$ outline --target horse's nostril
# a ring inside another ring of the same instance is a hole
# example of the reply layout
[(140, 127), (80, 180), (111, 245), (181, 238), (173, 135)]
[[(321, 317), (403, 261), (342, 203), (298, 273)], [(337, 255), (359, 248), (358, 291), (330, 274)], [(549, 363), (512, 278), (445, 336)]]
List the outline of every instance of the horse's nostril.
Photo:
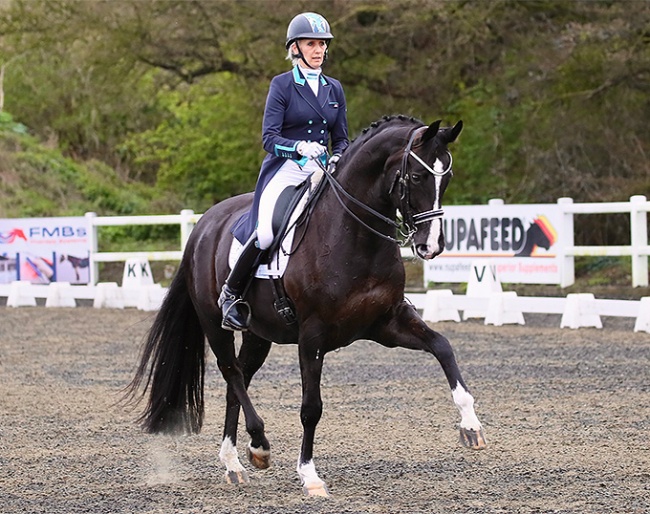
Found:
[(415, 247), (417, 255), (423, 256), (427, 254), (428, 248), (426, 244), (417, 244)]

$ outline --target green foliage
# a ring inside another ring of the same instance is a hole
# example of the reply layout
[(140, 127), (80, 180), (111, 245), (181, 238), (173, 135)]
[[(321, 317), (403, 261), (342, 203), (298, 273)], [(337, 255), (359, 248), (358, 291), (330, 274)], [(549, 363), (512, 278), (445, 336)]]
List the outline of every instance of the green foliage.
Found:
[(162, 123), (153, 129), (136, 134), (126, 141), (124, 148), (131, 154), (135, 165), (157, 168), (157, 187), (163, 191), (173, 191), (183, 204), (198, 211), (206, 209), (215, 202), (253, 189), (263, 156), (260, 139), (262, 105), (240, 94), (245, 85), (240, 78), (230, 74), (222, 74), (206, 79), (194, 87), (186, 87), (161, 94), (161, 102), (166, 105), (168, 115)]
[(110, 251), (119, 249), (119, 251), (142, 251), (144, 247), (148, 251), (157, 251), (178, 250), (180, 243), (180, 235), (178, 225), (129, 225), (125, 226), (111, 226), (101, 227), (99, 231), (99, 251)]
[(420, 119), (428, 124), (441, 117), (432, 114), (423, 101), (416, 99), (411, 99), (387, 97), (358, 84), (345, 87), (348, 112), (349, 132), (351, 140), (372, 122), (381, 119), (384, 115), (406, 114)]
[(575, 260), (575, 275), (578, 280), (583, 280), (587, 286), (606, 286), (615, 283), (629, 283), (630, 279), (631, 260), (630, 257), (606, 257), (577, 257)]
[(10, 113), (4, 111), (0, 111), (0, 133), (11, 132), (18, 134), (27, 134), (28, 131), (26, 126), (21, 123), (16, 123)]
[[(621, 201), (649, 190), (650, 133), (645, 125), (650, 117), (649, 85), (650, 55), (650, 2), (568, 2), (563, 0), (446, 2), (438, 0), (407, 0), (304, 3), (292, 0), (196, 0), (190, 3), (182, 0), (10, 0), (0, 8), (0, 59), (4, 105), (16, 118), (0, 112), (3, 151), (0, 155), (0, 210), (35, 214), (94, 211), (124, 213), (173, 212), (185, 207), (201, 211), (213, 203), (253, 188), (263, 155), (260, 138), (263, 106), (270, 77), (287, 69), (283, 44), (287, 22), (298, 12), (315, 9), (328, 18), (335, 36), (325, 72), (341, 80), (347, 93), (351, 137), (383, 115), (402, 113), (430, 122), (441, 117), (447, 125), (463, 119), (466, 126), (454, 148), (456, 178), (445, 199), (452, 203), (475, 203), (499, 196), (509, 203), (552, 202), (564, 195), (579, 201)], [(597, 237), (616, 240), (616, 226)], [(29, 127), (34, 140), (16, 138)], [(61, 149), (54, 158), (46, 151)]]
[[(453, 203), (463, 204), (484, 203), (491, 198), (499, 198), (508, 199), (514, 191), (520, 190), (519, 184), (522, 144), (526, 105), (503, 105), (504, 95), (497, 92), (495, 85), (479, 83), (475, 86), (462, 90), (457, 101), (449, 108), (463, 118), (464, 128), (459, 144), (454, 148), (455, 162), (460, 163), (455, 166), (455, 185), (447, 192)], [(520, 201), (527, 199), (520, 194)]]
[(12, 132), (0, 131), (0, 217), (31, 217), (66, 215), (81, 215), (91, 210), (101, 214), (130, 214), (147, 211), (147, 199), (152, 196), (146, 187), (135, 183), (128, 186), (116, 175), (114, 170), (104, 164), (94, 161), (82, 164), (63, 156), (59, 150), (45, 147), (31, 136)]

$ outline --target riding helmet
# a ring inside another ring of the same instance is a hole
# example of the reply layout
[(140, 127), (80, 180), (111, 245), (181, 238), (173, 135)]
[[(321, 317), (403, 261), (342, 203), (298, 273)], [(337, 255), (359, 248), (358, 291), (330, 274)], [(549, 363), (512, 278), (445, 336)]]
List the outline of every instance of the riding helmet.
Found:
[(293, 42), (299, 39), (319, 39), (329, 41), (334, 37), (330, 31), (330, 25), (324, 17), (316, 13), (306, 12), (298, 15), (293, 18), (290, 23), (287, 30), (286, 46), (287, 50)]

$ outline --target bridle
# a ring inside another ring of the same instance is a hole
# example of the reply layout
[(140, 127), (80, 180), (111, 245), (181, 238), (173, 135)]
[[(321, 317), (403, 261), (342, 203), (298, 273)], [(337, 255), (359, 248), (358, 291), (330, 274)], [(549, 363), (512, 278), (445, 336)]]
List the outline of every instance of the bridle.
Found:
[[(450, 160), (449, 165), (443, 170), (436, 170), (423, 161), (413, 150), (414, 142), (418, 134), (427, 129), (426, 125), (414, 130), (411, 134), (403, 154), (400, 168), (396, 172), (394, 181), (389, 191), (389, 195), (393, 193), (396, 183), (399, 187), (400, 211), (402, 215), (402, 224), (385, 216), (358, 200), (348, 193), (334, 177), (333, 169), (325, 170), (324, 176), (332, 188), (339, 203), (349, 215), (367, 229), (376, 235), (388, 241), (404, 246), (410, 244), (414, 235), (417, 231), (417, 225), (442, 217), (444, 213), (443, 209), (435, 209), (414, 214), (410, 201), (410, 189), (409, 156), (414, 159), (429, 172), (436, 176), (444, 176), (452, 171), (452, 155), (448, 152)], [(394, 228), (399, 232), (400, 238), (394, 238), (375, 229), (366, 223), (354, 213), (343, 201), (342, 196), (381, 221)]]
[[(402, 212), (403, 222), (408, 232), (409, 242), (417, 230), (417, 225), (423, 223), (430, 221), (436, 218), (441, 218), (444, 214), (444, 209), (434, 209), (415, 214), (410, 203), (410, 179), (408, 161), (410, 156), (414, 159), (429, 172), (435, 176), (443, 176), (451, 172), (453, 160), (450, 152), (446, 151), (449, 156), (449, 165), (443, 170), (436, 170), (430, 166), (413, 151), (413, 144), (417, 135), (428, 128), (425, 126), (413, 131), (405, 148), (400, 169), (396, 172), (396, 181), (399, 186), (399, 194), (401, 202), (400, 212)], [(395, 184), (394, 183), (389, 192), (390, 195)]]

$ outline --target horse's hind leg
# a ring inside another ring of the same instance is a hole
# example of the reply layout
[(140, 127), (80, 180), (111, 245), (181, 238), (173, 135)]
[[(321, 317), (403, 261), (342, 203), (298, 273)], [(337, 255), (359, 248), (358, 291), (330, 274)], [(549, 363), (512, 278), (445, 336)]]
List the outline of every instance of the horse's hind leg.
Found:
[[(234, 333), (219, 328), (215, 330), (223, 335), (220, 344), (213, 345), (212, 338), (209, 338), (210, 344), (217, 358), (220, 369), (227, 383), (227, 400), (223, 439), (219, 455), (221, 461), (226, 467), (226, 480), (230, 483), (245, 483), (249, 482), (247, 474), (239, 459), (236, 446), (237, 442), (237, 430), (240, 411), (243, 405), (246, 422), (246, 426), (251, 438), (247, 451), (249, 459), (254, 466), (262, 469), (270, 466), (270, 446), (264, 434), (264, 426), (263, 422), (256, 413), (247, 394), (247, 389), (253, 376), (263, 364), (270, 350), (271, 343), (248, 332), (242, 335), (242, 343), (238, 358), (232, 363), (231, 359), (234, 355)], [(229, 366), (224, 361), (231, 362)]]
[(463, 380), (450, 343), (445, 337), (429, 328), (410, 304), (403, 303), (395, 310), (395, 316), (390, 319), (377, 330), (377, 336), (373, 338), (381, 344), (388, 347), (401, 347), (409, 349), (422, 350), (432, 354), (437, 358), (444, 372), (452, 391), (452, 398), (461, 416), (460, 429), (460, 436), (462, 444), (474, 449), (482, 449), (486, 447), (486, 442), (481, 424), (474, 410), (474, 400)]

